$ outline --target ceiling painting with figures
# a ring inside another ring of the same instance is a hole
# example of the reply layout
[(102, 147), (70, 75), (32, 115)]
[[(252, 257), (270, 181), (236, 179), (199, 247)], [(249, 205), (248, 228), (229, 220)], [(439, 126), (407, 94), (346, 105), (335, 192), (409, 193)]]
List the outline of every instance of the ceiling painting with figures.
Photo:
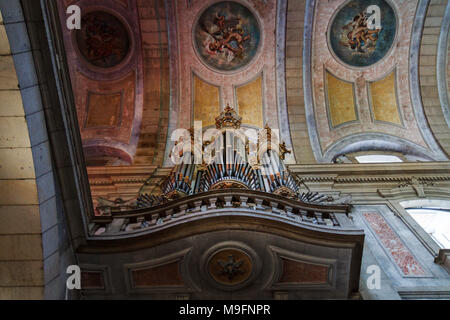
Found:
[(258, 50), (261, 39), (260, 26), (255, 16), (249, 9), (237, 2), (225, 1), (214, 4), (205, 10), (200, 16), (194, 29), (194, 45), (198, 54), (203, 62), (208, 66), (219, 71), (236, 71), (247, 65), (255, 56)]

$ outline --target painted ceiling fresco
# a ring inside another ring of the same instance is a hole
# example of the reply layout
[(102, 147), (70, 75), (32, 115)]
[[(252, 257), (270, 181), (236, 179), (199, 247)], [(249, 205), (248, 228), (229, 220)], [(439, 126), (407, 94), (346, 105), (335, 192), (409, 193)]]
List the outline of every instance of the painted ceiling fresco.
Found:
[[(337, 11), (329, 30), (331, 48), (338, 59), (351, 66), (358, 67), (364, 67), (369, 66), (381, 60), (392, 47), (396, 34), (397, 22), (394, 10), (385, 0), (353, 0)], [(380, 16), (378, 29), (375, 22), (371, 17), (375, 10), (379, 10)]]
[[(316, 159), (320, 162), (329, 162), (337, 155), (352, 151), (378, 149), (418, 155), (426, 160), (447, 158), (438, 150), (430, 152), (435, 144), (435, 138), (429, 135), (427, 124), (418, 124), (424, 117), (422, 103), (416, 92), (418, 79), (413, 77), (411, 70), (417, 66), (418, 62), (411, 53), (411, 46), (417, 46), (421, 30), (413, 27), (420, 15), (416, 14), (419, 7), (423, 7), (423, 2), (419, 0), (398, 0), (389, 2), (395, 12), (396, 25), (400, 26), (391, 49), (388, 43), (385, 47), (388, 53), (383, 56), (380, 51), (378, 63), (373, 64), (376, 60), (366, 61), (371, 64), (362, 68), (359, 55), (352, 58), (353, 63), (361, 67), (352, 67), (337, 58), (324, 35), (335, 17), (348, 10), (348, 16), (340, 22), (345, 26), (351, 21), (351, 17), (359, 14), (366, 3), (365, 1), (357, 2), (362, 5), (355, 8), (353, 12), (348, 5), (356, 2), (341, 0), (332, 2), (315, 1), (314, 28), (309, 31), (313, 39), (311, 45), (312, 65), (304, 65), (312, 79), (312, 92), (305, 91), (307, 101), (312, 101), (305, 104), (309, 127), (318, 132), (318, 138), (312, 145)], [(381, 31), (379, 40), (382, 40), (383, 28), (389, 29), (393, 22), (383, 18), (383, 10), (380, 10)], [(341, 89), (350, 83), (354, 86), (344, 95)], [(329, 115), (347, 113), (337, 118), (334, 124)], [(352, 95), (355, 108), (346, 108), (352, 101), (347, 95)], [(331, 31), (341, 38), (342, 28)], [(378, 50), (379, 39), (373, 52), (377, 54)], [(389, 8), (380, 3), (380, 8)], [(333, 84), (328, 80), (333, 79)]]
[(194, 39), (197, 51), (201, 58), (207, 65), (212, 67), (221, 71), (234, 71), (248, 64), (254, 57), (259, 47), (260, 39), (260, 30), (259, 23), (249, 9), (240, 4), (235, 2), (227, 1), (214, 4), (205, 10), (201, 15), (194, 30)]
[[(86, 152), (93, 157), (118, 158), (123, 161), (107, 161), (109, 165), (126, 164), (139, 165), (169, 165), (168, 156), (173, 145), (171, 134), (175, 129), (192, 127), (195, 121), (201, 121), (205, 127), (214, 125), (214, 117), (229, 105), (243, 117), (243, 126), (262, 128), (266, 125), (280, 130), (282, 139), (294, 150), (291, 162), (304, 158), (309, 162), (329, 162), (351, 149), (386, 148), (393, 152), (411, 152), (425, 159), (445, 159), (430, 131), (421, 100), (421, 93), (425, 108), (437, 101), (436, 80), (436, 47), (442, 19), (437, 22), (435, 16), (443, 15), (443, 10), (434, 10), (433, 3), (440, 1), (406, 0), (231, 0), (66, 0), (59, 3), (62, 22), (68, 5), (77, 4), (83, 9), (82, 30), (72, 33), (63, 28), (70, 68), (81, 134)], [(430, 124), (440, 121), (436, 133), (448, 141), (448, 129), (441, 122), (440, 110), (429, 109)], [(433, 35), (423, 41), (421, 53), (426, 56), (419, 70), (417, 53), (425, 20), (425, 33)], [(413, 73), (415, 67), (421, 74), (420, 87)], [(379, 18), (373, 18), (379, 9)]]
[(203, 126), (209, 126), (216, 115), (228, 105), (244, 116), (243, 125), (262, 128), (267, 124), (274, 128), (278, 127), (276, 83), (276, 49), (277, 1), (269, 1), (264, 4), (261, 0), (239, 1), (174, 1), (169, 3), (169, 8), (174, 14), (169, 16), (169, 37), (173, 40), (169, 43), (174, 70), (171, 89), (174, 96), (178, 101), (173, 107), (173, 116), (169, 120), (171, 128), (189, 128), (197, 121), (202, 121)]

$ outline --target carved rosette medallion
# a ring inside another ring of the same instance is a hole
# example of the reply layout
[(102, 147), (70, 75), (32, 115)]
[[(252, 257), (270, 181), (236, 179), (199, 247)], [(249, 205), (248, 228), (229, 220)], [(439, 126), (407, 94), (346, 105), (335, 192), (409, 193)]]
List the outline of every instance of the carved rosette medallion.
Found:
[(209, 260), (208, 265), (208, 271), (213, 280), (222, 285), (229, 286), (237, 286), (247, 281), (250, 277), (252, 273), (253, 265), (252, 259), (243, 251), (235, 249), (223, 249), (213, 254)]

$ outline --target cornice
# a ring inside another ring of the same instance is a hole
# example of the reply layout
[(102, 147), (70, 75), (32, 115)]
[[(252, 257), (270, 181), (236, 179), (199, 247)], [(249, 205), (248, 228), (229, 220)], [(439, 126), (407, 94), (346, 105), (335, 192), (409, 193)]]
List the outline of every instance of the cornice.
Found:
[(400, 183), (409, 184), (416, 180), (420, 183), (431, 182), (443, 182), (450, 181), (450, 162), (428, 162), (424, 163), (401, 163), (379, 164), (334, 164), (296, 165), (290, 165), (289, 168), (292, 173), (297, 175), (298, 178), (304, 182), (310, 182), (315, 183), (328, 182), (338, 184), (380, 183)]
[(129, 166), (105, 167), (89, 167), (87, 168), (89, 180), (91, 186), (104, 186), (122, 184), (145, 184), (150, 177), (157, 179), (162, 179), (168, 176), (172, 169), (173, 168), (160, 168), (155, 165)]

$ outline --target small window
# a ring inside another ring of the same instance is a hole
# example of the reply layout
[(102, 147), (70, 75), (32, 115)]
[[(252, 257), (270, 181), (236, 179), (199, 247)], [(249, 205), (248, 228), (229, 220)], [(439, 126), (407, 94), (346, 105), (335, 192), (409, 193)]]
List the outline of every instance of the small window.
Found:
[(403, 162), (399, 157), (390, 155), (364, 155), (360, 156), (355, 156), (356, 160), (360, 163), (396, 163)]
[(405, 208), (406, 210), (414, 219), (432, 238), (442, 249), (446, 249), (450, 248), (450, 209), (435, 208), (432, 207), (428, 208)]

